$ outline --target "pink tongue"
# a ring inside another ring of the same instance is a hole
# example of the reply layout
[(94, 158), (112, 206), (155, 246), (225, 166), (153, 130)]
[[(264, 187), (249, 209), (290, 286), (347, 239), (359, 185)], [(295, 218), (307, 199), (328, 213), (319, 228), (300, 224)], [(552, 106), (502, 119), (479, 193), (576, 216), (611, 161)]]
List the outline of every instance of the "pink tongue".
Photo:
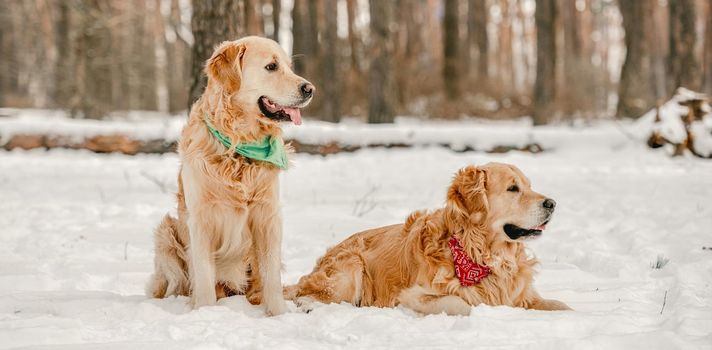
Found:
[(541, 231), (545, 230), (546, 226), (547, 225), (540, 225), (536, 227), (535, 226), (534, 230), (538, 230)]
[(301, 113), (299, 108), (283, 108), (284, 112), (288, 114), (295, 125), (300, 125), (302, 124)]

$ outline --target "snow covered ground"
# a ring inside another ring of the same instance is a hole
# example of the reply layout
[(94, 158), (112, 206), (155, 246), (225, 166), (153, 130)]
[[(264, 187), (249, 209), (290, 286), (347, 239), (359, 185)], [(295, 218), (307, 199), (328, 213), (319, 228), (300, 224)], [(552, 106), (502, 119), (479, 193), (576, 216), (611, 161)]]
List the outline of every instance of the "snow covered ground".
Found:
[[(434, 315), (423, 317), (404, 309), (355, 308), (349, 305), (325, 305), (308, 314), (295, 312), (271, 318), (239, 296), (221, 300), (218, 306), (189, 310), (185, 298), (149, 299), (142, 292), (152, 268), (152, 230), (166, 211), (173, 211), (178, 161), (176, 154), (127, 156), (64, 150), (0, 152), (0, 348), (83, 349), (153, 349), (176, 348), (207, 349), (245, 348), (314, 349), (363, 348), (409, 348), (662, 349), (712, 348), (712, 162), (687, 157), (671, 158), (611, 129), (596, 132), (598, 142), (572, 138), (549, 152), (536, 155), (517, 153), (495, 155), (471, 152), (457, 153), (431, 146), (396, 150), (376, 149), (326, 156), (294, 155), (296, 165), (283, 175), (284, 248), (284, 283), (292, 283), (309, 270), (325, 249), (359, 230), (402, 221), (411, 210), (441, 206), (450, 176), (463, 165), (497, 161), (516, 163), (531, 179), (535, 189), (558, 200), (557, 212), (546, 233), (529, 247), (542, 262), (536, 285), (542, 296), (562, 300), (574, 308), (575, 312), (543, 312), (503, 307), (477, 306), (469, 317)], [(544, 140), (557, 138), (556, 127), (541, 130)], [(656, 270), (650, 266), (669, 259), (668, 263)]]

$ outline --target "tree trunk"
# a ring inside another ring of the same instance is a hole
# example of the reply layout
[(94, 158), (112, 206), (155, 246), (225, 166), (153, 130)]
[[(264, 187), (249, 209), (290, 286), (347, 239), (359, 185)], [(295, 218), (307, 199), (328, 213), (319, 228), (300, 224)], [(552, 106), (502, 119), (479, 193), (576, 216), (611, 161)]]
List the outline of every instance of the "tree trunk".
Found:
[(669, 39), (670, 51), (668, 58), (668, 71), (669, 81), (668, 88), (670, 93), (678, 87), (682, 86), (695, 91), (699, 91), (702, 87), (702, 81), (703, 73), (701, 60), (696, 54), (695, 49), (697, 41), (696, 28), (696, 23), (697, 15), (696, 11), (695, 0), (675, 0), (669, 2), (670, 17), (669, 21), (670, 29), (670, 35)]
[(72, 24), (70, 20), (71, 3), (68, 1), (60, 1), (58, 4), (58, 17), (55, 26), (56, 33), (55, 37), (58, 54), (57, 66), (55, 70), (55, 84), (53, 98), (55, 102), (55, 106), (62, 108), (70, 108), (70, 99), (75, 88), (73, 82), (75, 81), (71, 72), (75, 69), (72, 64), (76, 61), (72, 55), (72, 41), (70, 35), (70, 29)]
[(151, 9), (153, 13), (153, 27), (152, 33), (154, 46), (155, 76), (156, 109), (160, 112), (165, 113), (169, 113), (169, 92), (167, 76), (167, 44), (165, 38), (165, 29), (164, 18), (161, 9), (161, 2), (166, 0), (155, 0), (154, 7)]
[(154, 19), (149, 8), (150, 1), (140, 1), (140, 8), (138, 12), (141, 20), (141, 30), (143, 34), (138, 38), (142, 38), (139, 41), (141, 49), (139, 65), (141, 80), (140, 108), (144, 110), (157, 110), (157, 104), (156, 87), (157, 81), (155, 63), (155, 43), (153, 37), (153, 31)]
[(261, 4), (262, 0), (242, 0), (244, 4), (245, 15), (244, 20), (246, 30), (244, 34), (250, 35), (254, 35), (263, 36), (264, 32), (263, 17)]
[(619, 6), (623, 19), (623, 24), (625, 32), (626, 56), (622, 69), (619, 87), (619, 99), (617, 109), (617, 116), (634, 118), (640, 116), (655, 105), (654, 46), (653, 36), (654, 31), (653, 12), (656, 0), (639, 0), (633, 1), (619, 0)]
[(706, 16), (707, 20), (706, 27), (704, 56), (705, 78), (705, 90), (708, 95), (712, 96), (712, 1), (708, 1), (707, 6), (707, 11)]
[(79, 106), (84, 118), (95, 119), (101, 119), (109, 112), (111, 103), (111, 71), (109, 63), (110, 55), (110, 35), (104, 15), (107, 11), (102, 0), (85, 0), (80, 10), (80, 30), (77, 47), (77, 55), (81, 63), (77, 79), (79, 87)]
[(193, 0), (193, 15), (191, 21), (194, 43), (192, 51), (191, 74), (191, 84), (188, 109), (202, 94), (207, 82), (207, 78), (203, 71), (205, 62), (211, 55), (215, 46), (224, 41), (237, 39), (245, 33), (244, 27), (245, 23), (244, 16), (245, 12), (244, 1), (240, 0)]
[(279, 42), (280, 21), (281, 9), (281, 0), (272, 0), (272, 12), (273, 32), (272, 39)]
[(394, 23), (394, 1), (369, 0), (371, 42), (371, 61), (369, 73), (369, 87), (368, 92), (369, 108), (368, 117), (369, 123), (392, 123), (394, 119), (396, 97), (394, 77), (394, 66), (393, 62), (394, 40), (391, 27)]
[(176, 39), (168, 45), (167, 66), (170, 70), (170, 74), (168, 74), (168, 81), (170, 101), (169, 108), (171, 113), (175, 113), (184, 109), (188, 98), (188, 89), (190, 85), (190, 56), (191, 44), (185, 40), (190, 40), (190, 37), (184, 38), (185, 35), (189, 30), (181, 15), (181, 8), (179, 4), (180, 0), (171, 0), (171, 10), (169, 18), (170, 27), (168, 30), (173, 31)]
[(361, 68), (359, 62), (359, 56), (360, 52), (358, 49), (360, 43), (360, 39), (356, 33), (355, 26), (355, 20), (357, 13), (357, 7), (356, 0), (346, 0), (347, 9), (348, 36), (350, 51), (351, 63), (351, 67), (354, 72), (360, 72)]
[(514, 79), (513, 72), (514, 74), (512, 54), (512, 24), (513, 18), (509, 0), (500, 0), (500, 10), (502, 18), (499, 24), (498, 37), (499, 41), (498, 48), (497, 70), (498, 74), (498, 84), (502, 87), (505, 94), (510, 95), (513, 93)]
[(534, 109), (533, 120), (535, 125), (540, 125), (545, 124), (551, 119), (551, 115), (554, 111), (554, 98), (556, 95), (556, 33), (555, 26), (557, 14), (555, 0), (536, 0), (535, 20), (537, 32), (537, 49), (536, 78), (534, 90)]
[(295, 57), (294, 62), (295, 73), (302, 75), (307, 75), (308, 66), (308, 62), (315, 60), (317, 55), (316, 47), (317, 43), (313, 40), (313, 32), (317, 32), (316, 23), (311, 17), (310, 4), (308, 0), (294, 0), (294, 4), (292, 12), (293, 34), (293, 48), (292, 53)]
[(476, 65), (476, 72), (475, 76), (478, 80), (478, 84), (486, 84), (488, 79), (488, 65), (489, 41), (487, 31), (488, 13), (487, 0), (469, 0), (468, 7), (468, 41), (471, 45), (476, 46), (476, 56), (472, 47), (467, 54), (469, 54), (468, 65)]
[(321, 58), (322, 78), (323, 103), (321, 115), (323, 120), (334, 122), (340, 121), (340, 80), (337, 71), (337, 63), (339, 55), (337, 49), (338, 42), (337, 29), (337, 1), (329, 0), (323, 1), (325, 23), (321, 47), (322, 51)]
[(443, 39), (444, 43), (443, 50), (444, 57), (443, 78), (447, 98), (454, 101), (460, 97), (460, 82), (459, 78), (462, 73), (461, 59), (459, 55), (459, 33), (458, 8), (459, 0), (445, 0), (445, 11), (443, 19)]

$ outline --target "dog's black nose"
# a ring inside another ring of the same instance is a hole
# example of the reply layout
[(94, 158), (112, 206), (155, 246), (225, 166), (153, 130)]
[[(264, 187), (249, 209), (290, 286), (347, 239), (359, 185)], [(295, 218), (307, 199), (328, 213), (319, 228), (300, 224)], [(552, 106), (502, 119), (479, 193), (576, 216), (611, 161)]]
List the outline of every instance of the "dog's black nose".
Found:
[(547, 209), (552, 210), (555, 208), (556, 204), (556, 202), (552, 199), (548, 199), (548, 198), (543, 201), (543, 207)]
[(303, 97), (306, 98), (312, 97), (312, 96), (314, 92), (314, 87), (312, 84), (308, 83), (305, 83), (300, 86), (300, 91)]

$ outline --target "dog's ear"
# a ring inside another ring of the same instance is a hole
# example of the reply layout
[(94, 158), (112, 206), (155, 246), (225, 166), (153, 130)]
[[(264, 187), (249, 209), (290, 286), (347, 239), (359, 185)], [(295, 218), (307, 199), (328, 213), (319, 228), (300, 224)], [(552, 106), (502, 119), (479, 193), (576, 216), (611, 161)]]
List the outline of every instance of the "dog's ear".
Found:
[(456, 174), (448, 191), (447, 196), (447, 208), (453, 219), (461, 219), (479, 222), (486, 218), (488, 209), (488, 201), (486, 193), (486, 188), (487, 174), (485, 170), (473, 166), (469, 166), (462, 169)]
[(242, 62), (246, 49), (245, 44), (239, 44), (233, 41), (228, 41), (220, 44), (216, 49), (213, 54), (207, 62), (205, 71), (210, 80), (216, 82), (228, 93), (233, 93), (239, 90), (242, 76)]

